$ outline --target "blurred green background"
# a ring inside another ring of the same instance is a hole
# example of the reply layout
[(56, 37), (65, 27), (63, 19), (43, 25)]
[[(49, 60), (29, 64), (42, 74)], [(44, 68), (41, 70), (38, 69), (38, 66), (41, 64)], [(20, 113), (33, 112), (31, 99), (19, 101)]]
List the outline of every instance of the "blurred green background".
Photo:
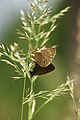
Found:
[[(67, 72), (68, 73), (70, 73), (70, 61), (72, 57), (73, 59), (76, 44), (75, 40), (73, 38), (73, 32), (75, 31), (75, 27), (76, 13), (78, 9), (80, 4), (79, 5), (80, 1), (78, 0), (53, 0), (51, 1), (49, 0), (49, 5), (53, 6), (53, 12), (52, 14), (58, 13), (61, 10), (68, 6), (72, 6), (68, 13), (65, 14), (65, 16), (58, 20), (58, 25), (57, 27), (51, 36), (50, 40), (48, 43), (49, 47), (50, 46), (57, 44), (60, 46), (57, 49), (57, 54), (54, 60), (53, 59), (53, 64), (54, 64), (56, 68), (55, 71), (52, 72), (48, 74), (40, 76), (37, 80), (35, 86), (35, 91), (44, 90), (50, 90), (57, 87), (57, 86), (66, 81)], [(23, 81), (21, 80), (14, 81), (11, 77), (15, 76), (14, 69), (10, 66), (2, 62), (0, 62), (0, 120), (20, 120), (21, 105), (22, 89), (23, 85)], [(5, 45), (9, 45), (15, 42), (19, 43), (21, 46), (25, 48), (25, 42), (21, 40), (19, 40), (18, 36), (16, 33), (16, 28), (18, 28), (19, 29), (21, 24), (20, 20), (20, 16), (19, 11), (22, 9), (26, 11), (27, 12), (29, 8), (29, 7), (26, 0), (11, 0), (13, 1), (7, 0), (1, 0), (0, 3), (0, 43), (4, 43)], [(55, 99), (41, 110), (35, 117), (34, 120), (75, 120), (73, 116), (74, 115), (75, 117), (75, 113), (73, 114), (70, 107), (70, 98), (67, 94), (66, 96), (62, 96)], [(25, 108), (24, 120), (28, 120), (26, 119), (27, 115), (27, 108), (26, 104), (24, 110)], [(39, 104), (42, 103), (41, 99), (40, 101), (39, 99)]]

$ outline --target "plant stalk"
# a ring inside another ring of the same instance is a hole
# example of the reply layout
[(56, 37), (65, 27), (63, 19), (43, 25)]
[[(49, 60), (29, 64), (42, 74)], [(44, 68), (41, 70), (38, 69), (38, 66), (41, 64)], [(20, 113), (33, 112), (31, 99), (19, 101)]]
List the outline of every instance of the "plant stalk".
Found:
[(32, 120), (33, 114), (32, 112), (33, 100), (32, 96), (33, 92), (33, 83), (31, 79), (31, 85), (30, 96), (31, 100), (32, 99), (28, 104), (28, 120)]
[(23, 87), (22, 100), (21, 113), (21, 120), (23, 120), (23, 115), (24, 109), (23, 111), (24, 107), (24, 103), (23, 105), (24, 99), (25, 90), (26, 82), (26, 74), (24, 72), (24, 80)]

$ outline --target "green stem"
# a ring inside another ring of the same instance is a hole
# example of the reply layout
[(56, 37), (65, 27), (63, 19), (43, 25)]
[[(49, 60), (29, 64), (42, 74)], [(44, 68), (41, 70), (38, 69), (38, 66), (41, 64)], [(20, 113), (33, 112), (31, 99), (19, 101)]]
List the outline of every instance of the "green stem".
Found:
[[(28, 103), (28, 108), (29, 106), (28, 111), (28, 120), (31, 120), (33, 116), (32, 109), (33, 100), (30, 100), (32, 101)], [(31, 97), (33, 93), (33, 82), (31, 80), (31, 84), (30, 97)]]
[(24, 72), (24, 77), (23, 90), (22, 98), (22, 102), (21, 115), (21, 120), (23, 120), (23, 112), (24, 104), (23, 106), (24, 98), (25, 91), (26, 81), (26, 74)]
[[(36, 43), (35, 48), (38, 48), (39, 46), (39, 40), (36, 40)], [(38, 31), (38, 35), (40, 32), (40, 30), (41, 28), (39, 24)], [(38, 37), (38, 39), (39, 39), (39, 38)]]

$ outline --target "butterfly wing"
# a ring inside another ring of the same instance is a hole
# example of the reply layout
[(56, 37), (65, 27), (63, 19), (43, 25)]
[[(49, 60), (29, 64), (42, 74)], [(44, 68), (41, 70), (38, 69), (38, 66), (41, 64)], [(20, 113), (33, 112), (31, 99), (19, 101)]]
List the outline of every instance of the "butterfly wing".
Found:
[(50, 64), (50, 65), (46, 67), (42, 67), (40, 66), (36, 63), (32, 71), (30, 71), (31, 78), (32, 77), (35, 75), (42, 75), (50, 72), (54, 70), (55, 69), (54, 65)]
[(41, 63), (41, 67), (46, 67), (51, 63), (53, 58), (55, 57), (56, 53), (56, 49), (54, 48), (46, 48), (43, 50), (41, 50), (41, 52), (44, 58)]
[(41, 48), (39, 50), (39, 48), (32, 52), (31, 55), (32, 60), (36, 62), (39, 66), (43, 67), (47, 67), (52, 61), (53, 57), (54, 58), (56, 54), (56, 48), (51, 47), (53, 48), (48, 48), (45, 47)]
[(32, 60), (36, 63), (42, 67), (42, 62), (44, 58), (44, 57), (40, 51), (35, 51), (37, 52), (33, 52), (31, 55)]

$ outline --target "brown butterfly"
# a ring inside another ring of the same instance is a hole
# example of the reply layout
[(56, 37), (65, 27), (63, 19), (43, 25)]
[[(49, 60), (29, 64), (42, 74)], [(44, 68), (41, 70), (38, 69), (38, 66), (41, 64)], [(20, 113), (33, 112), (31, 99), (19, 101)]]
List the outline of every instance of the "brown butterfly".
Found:
[(55, 57), (56, 53), (56, 46), (52, 46), (54, 47), (44, 47), (35, 49), (31, 54), (31, 57), (34, 62), (35, 62), (35, 66), (34, 67), (30, 72), (31, 77), (35, 75), (40, 75), (48, 73), (54, 70), (55, 69), (54, 65), (51, 64), (53, 58)]
[(35, 64), (36, 62), (39, 66), (43, 67), (46, 67), (51, 63), (53, 58), (55, 57), (56, 53), (56, 46), (52, 46), (54, 47), (44, 47), (35, 49), (31, 54), (31, 57), (34, 62), (35, 60)]

